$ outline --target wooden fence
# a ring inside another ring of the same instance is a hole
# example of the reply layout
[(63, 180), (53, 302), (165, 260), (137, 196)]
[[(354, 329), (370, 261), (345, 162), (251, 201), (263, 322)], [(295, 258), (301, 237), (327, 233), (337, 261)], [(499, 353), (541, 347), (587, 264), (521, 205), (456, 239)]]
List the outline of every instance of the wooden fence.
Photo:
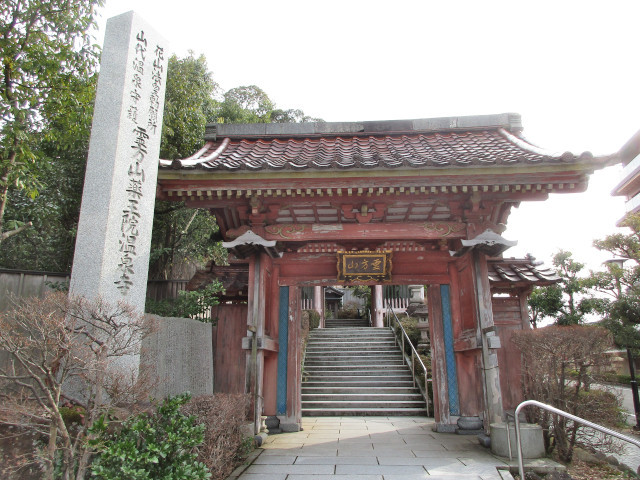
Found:
[[(0, 311), (6, 311), (10, 306), (12, 297), (42, 297), (48, 292), (55, 290), (60, 286), (66, 287), (70, 280), (70, 273), (0, 269)], [(149, 280), (147, 288), (147, 298), (158, 300), (177, 297), (179, 291), (185, 290), (188, 280)]]

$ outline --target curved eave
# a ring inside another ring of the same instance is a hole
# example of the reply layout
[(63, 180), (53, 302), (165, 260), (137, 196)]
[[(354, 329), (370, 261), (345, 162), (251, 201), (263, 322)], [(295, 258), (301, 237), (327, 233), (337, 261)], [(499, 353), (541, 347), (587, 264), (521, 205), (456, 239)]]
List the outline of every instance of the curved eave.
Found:
[(607, 165), (606, 159), (598, 158), (593, 158), (588, 161), (576, 163), (567, 163), (536, 165), (498, 165), (482, 167), (398, 168), (354, 169), (332, 170), (272, 170), (250, 171), (243, 170), (233, 171), (223, 171), (188, 168), (178, 169), (160, 169), (158, 173), (158, 180), (211, 181), (221, 182), (227, 180), (243, 181), (262, 180), (294, 179), (377, 178), (403, 178), (412, 177), (418, 179), (458, 178), (462, 180), (462, 184), (468, 184), (465, 179), (481, 177), (494, 178), (504, 176), (506, 181), (517, 176), (540, 176), (564, 174), (586, 176)]

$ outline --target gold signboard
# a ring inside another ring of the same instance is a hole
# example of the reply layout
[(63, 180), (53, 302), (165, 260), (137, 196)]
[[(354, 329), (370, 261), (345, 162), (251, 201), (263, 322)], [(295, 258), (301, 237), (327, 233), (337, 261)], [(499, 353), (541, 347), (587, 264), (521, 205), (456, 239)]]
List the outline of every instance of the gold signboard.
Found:
[(387, 282), (391, 282), (391, 274), (392, 264), (391, 260), (392, 252), (390, 249), (383, 251), (361, 251), (351, 252), (337, 251), (338, 265), (337, 263), (338, 275), (337, 280), (341, 282), (368, 282), (372, 281)]

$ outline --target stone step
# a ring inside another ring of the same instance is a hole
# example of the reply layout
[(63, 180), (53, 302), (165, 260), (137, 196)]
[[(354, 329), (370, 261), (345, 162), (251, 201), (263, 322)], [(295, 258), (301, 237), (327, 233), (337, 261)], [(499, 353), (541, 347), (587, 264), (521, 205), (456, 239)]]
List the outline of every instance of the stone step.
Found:
[(317, 370), (309, 371), (305, 368), (305, 373), (308, 374), (309, 378), (324, 377), (334, 377), (335, 381), (340, 381), (342, 377), (369, 377), (373, 376), (375, 377), (386, 378), (390, 377), (404, 380), (412, 378), (408, 369), (386, 369), (382, 370), (370, 369), (372, 370), (361, 369), (337, 372), (333, 370)]
[(393, 332), (388, 328), (360, 327), (344, 327), (342, 328), (335, 328), (328, 330), (324, 328), (319, 328), (313, 329), (310, 333), (310, 335), (320, 335), (324, 334), (329, 335), (352, 334), (384, 335), (393, 334)]
[[(341, 327), (333, 328), (317, 329), (311, 332), (305, 354), (304, 376), (305, 380), (302, 385), (302, 415), (425, 415), (426, 405), (421, 394), (415, 387), (408, 367), (392, 332), (385, 328), (355, 327)], [(334, 326), (346, 323), (341, 320), (332, 322)]]
[(411, 386), (388, 386), (384, 387), (378, 386), (375, 387), (358, 385), (356, 386), (347, 386), (339, 387), (332, 383), (328, 386), (324, 386), (313, 387), (303, 384), (302, 389), (302, 394), (317, 394), (321, 395), (326, 394), (413, 394), (419, 391)]
[(391, 336), (383, 336), (379, 335), (377, 336), (360, 336), (338, 337), (322, 337), (324, 336), (311, 337), (309, 341), (313, 343), (334, 343), (339, 345), (351, 343), (381, 342), (386, 342), (395, 343), (395, 339)]
[(426, 406), (423, 399), (416, 401), (390, 401), (392, 400), (384, 401), (302, 401), (302, 409), (317, 409), (315, 408), (333, 409), (337, 408), (342, 409), (364, 409), (379, 408), (392, 409), (415, 408), (421, 408), (426, 410)]
[(335, 323), (354, 324), (358, 324), (363, 323), (367, 325), (369, 325), (369, 323), (368, 319), (364, 318), (342, 319), (326, 318), (325, 321), (325, 325), (328, 323)]
[[(348, 327), (350, 327), (349, 325), (340, 323), (342, 324), (326, 325), (325, 324), (325, 329), (340, 329)], [(365, 325), (362, 325), (362, 327), (365, 327)], [(361, 326), (359, 325), (353, 325), (356, 326)]]
[[(319, 372), (328, 372), (336, 374), (348, 374), (354, 372), (381, 372), (380, 365), (370, 365), (366, 364), (352, 365), (309, 365), (305, 364), (305, 372), (312, 374)], [(392, 371), (400, 374), (405, 371), (402, 364), (385, 365), (383, 371)]]
[[(383, 416), (423, 416), (427, 414), (425, 408), (354, 408), (350, 407), (344, 408), (307, 408), (303, 407), (301, 411), (303, 416)], [(456, 475), (455, 478), (463, 478)]]
[(353, 343), (353, 344), (373, 342), (380, 343), (395, 343), (395, 339), (393, 337), (383, 336), (364, 336), (362, 337), (338, 337), (334, 338), (328, 337), (313, 337), (312, 339), (313, 343), (320, 343), (324, 344), (328, 343), (345, 344), (345, 343), (349, 344)]
[(354, 351), (346, 349), (345, 350), (337, 349), (326, 351), (322, 349), (310, 352), (307, 350), (305, 357), (306, 359), (315, 358), (335, 358), (339, 357), (343, 360), (349, 358), (355, 360), (362, 357), (364, 355), (372, 356), (378, 358), (388, 357), (389, 358), (402, 358), (401, 351), (397, 348), (392, 348), (390, 347), (385, 350), (377, 350), (373, 351), (369, 350), (362, 350)]
[(308, 341), (313, 345), (316, 344), (332, 344), (336, 346), (342, 346), (350, 344), (378, 343), (387, 344), (396, 344), (394, 337), (386, 337), (378, 336), (376, 337), (348, 337), (340, 338), (318, 337), (312, 338)]
[(394, 394), (380, 393), (375, 394), (367, 393), (343, 393), (339, 394), (319, 393), (306, 393), (302, 392), (302, 404), (304, 405), (309, 402), (374, 402), (378, 403), (393, 402), (420, 402), (424, 403), (422, 396), (419, 392)]
[[(307, 358), (305, 361), (305, 366), (353, 366), (368, 365), (371, 361), (357, 357), (356, 359), (349, 357), (343, 360), (337, 359), (329, 359), (325, 358), (311, 359)], [(376, 364), (378, 367), (383, 366), (400, 366), (404, 364), (403, 359), (399, 357), (379, 358), (376, 359)]]
[(330, 348), (312, 349), (311, 351), (307, 351), (305, 358), (327, 358), (338, 357), (343, 358), (348, 357), (357, 358), (365, 356), (371, 357), (388, 356), (393, 356), (400, 354), (398, 349), (388, 347), (384, 349), (334, 349)]
[(397, 344), (393, 338), (385, 338), (381, 337), (375, 338), (368, 338), (364, 337), (362, 338), (341, 338), (335, 339), (331, 338), (311, 339), (309, 341), (308, 346), (313, 347), (317, 345), (324, 346), (333, 346), (341, 348), (347, 347), (350, 345), (367, 345), (372, 344), (383, 345), (387, 345), (393, 349)]
[(380, 389), (391, 387), (413, 388), (413, 383), (412, 379), (390, 379), (390, 377), (341, 377), (340, 381), (334, 378), (327, 380), (326, 378), (308, 379), (302, 384), (302, 388), (363, 388), (361, 387)]
[[(346, 351), (339, 355), (334, 352), (329, 353), (325, 352), (308, 352), (304, 355), (306, 360), (324, 360), (347, 361), (351, 360), (354, 361), (361, 360), (366, 361), (370, 361), (370, 357), (378, 358), (382, 360), (387, 359), (403, 359), (402, 355), (398, 349), (389, 349), (388, 353), (380, 352), (352, 352)], [(367, 354), (368, 358), (364, 358)]]
[(357, 327), (364, 328), (370, 328), (363, 325), (349, 325), (342, 323), (338, 323), (340, 324), (333, 324), (325, 325), (325, 329), (331, 330), (335, 329), (336, 330), (340, 329), (341, 330)]
[(368, 346), (364, 345), (356, 348), (350, 349), (348, 350), (342, 347), (333, 347), (331, 346), (323, 347), (307, 346), (307, 353), (332, 352), (342, 352), (350, 354), (355, 354), (355, 352), (387, 352), (396, 350), (393, 347), (384, 345), (379, 346), (375, 345), (370, 345)]

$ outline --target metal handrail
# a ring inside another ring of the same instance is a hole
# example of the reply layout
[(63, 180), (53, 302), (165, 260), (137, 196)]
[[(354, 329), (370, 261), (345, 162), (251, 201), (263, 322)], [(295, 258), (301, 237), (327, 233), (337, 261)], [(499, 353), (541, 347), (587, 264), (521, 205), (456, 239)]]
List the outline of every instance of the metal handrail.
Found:
[(576, 422), (581, 423), (605, 434), (610, 435), (627, 442), (640, 447), (640, 441), (639, 441), (615, 431), (594, 423), (571, 414), (546, 404), (533, 400), (526, 400), (519, 404), (515, 411), (515, 422), (516, 444), (518, 456), (518, 460), (519, 474), (521, 479), (525, 479), (524, 472), (524, 467), (521, 444), (520, 429), (519, 413), (522, 408), (529, 405), (537, 407), (568, 418)]
[[(414, 387), (417, 386), (426, 402), (427, 416), (430, 416), (430, 405), (427, 386), (427, 382), (429, 382), (427, 369), (410, 340), (407, 334), (399, 320), (395, 312), (392, 308), (388, 307), (386, 315), (388, 319), (387, 324), (389, 328), (393, 329), (390, 320), (392, 318), (390, 314), (391, 313), (402, 333), (401, 338), (401, 347), (403, 359), (410, 367)], [(414, 358), (417, 359), (424, 372), (424, 377), (425, 381), (424, 388), (416, 380), (415, 367)], [(409, 360), (405, 353), (404, 344), (405, 346), (405, 338), (411, 348), (411, 359)], [(394, 336), (396, 344), (398, 343), (397, 337)]]

